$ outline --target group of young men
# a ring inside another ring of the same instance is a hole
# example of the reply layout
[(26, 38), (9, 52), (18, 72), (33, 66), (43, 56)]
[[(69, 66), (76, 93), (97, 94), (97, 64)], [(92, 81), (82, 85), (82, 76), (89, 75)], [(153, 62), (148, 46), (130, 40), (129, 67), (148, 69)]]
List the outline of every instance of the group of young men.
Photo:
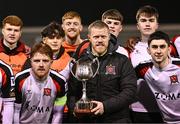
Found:
[[(101, 19), (93, 22), (89, 25), (87, 39), (81, 39), (80, 34), (83, 29), (80, 15), (74, 11), (70, 11), (64, 14), (62, 18), (62, 24), (56, 22), (52, 22), (41, 30), (42, 41), (34, 45), (31, 49), (24, 44), (20, 39), (22, 31), (23, 22), (19, 17), (12, 15), (6, 17), (2, 23), (2, 32), (3, 36), (0, 42), (0, 86), (1, 90), (0, 109), (3, 123), (72, 123), (127, 123), (180, 123), (180, 110), (178, 107), (179, 102), (180, 59), (171, 57), (180, 57), (179, 50), (180, 37), (175, 37), (171, 42), (168, 35), (162, 31), (158, 31), (158, 20), (159, 16), (158, 11), (153, 7), (148, 5), (140, 8), (137, 12), (136, 16), (137, 24), (137, 28), (140, 32), (140, 37), (131, 37), (126, 43), (125, 47), (121, 47), (117, 38), (123, 27), (123, 17), (119, 11), (115, 9), (111, 9), (104, 12)], [(74, 111), (75, 104), (82, 97), (82, 82), (76, 79), (70, 72), (73, 64), (69, 62), (73, 59), (78, 60), (80, 59), (92, 61), (96, 57), (100, 63), (98, 73), (92, 78), (87, 81), (87, 90), (86, 94), (95, 106), (91, 110), (91, 115), (85, 115), (80, 117)]]

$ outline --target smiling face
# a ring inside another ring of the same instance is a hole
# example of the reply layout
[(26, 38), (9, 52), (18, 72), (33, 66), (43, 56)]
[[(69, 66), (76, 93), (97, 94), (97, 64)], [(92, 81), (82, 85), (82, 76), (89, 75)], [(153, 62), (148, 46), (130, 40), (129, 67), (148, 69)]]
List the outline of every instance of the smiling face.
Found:
[(164, 67), (168, 61), (169, 57), (168, 57), (170, 54), (170, 48), (164, 39), (155, 39), (153, 40), (152, 40), (148, 48), (148, 52), (151, 56), (154, 62)]
[(58, 37), (54, 36), (56, 37), (47, 37), (43, 38), (43, 42), (49, 45), (53, 51), (54, 52), (55, 52), (59, 51), (62, 43), (64, 39), (62, 37)]
[(82, 32), (82, 27), (81, 20), (79, 18), (75, 17), (70, 19), (65, 19), (63, 22), (62, 27), (65, 33), (65, 37), (69, 39), (71, 39), (71, 41), (72, 41), (79, 37), (80, 35), (81, 30)]
[(5, 40), (7, 42), (12, 45), (13, 44), (17, 43), (21, 36), (21, 26), (17, 26), (11, 25), (8, 23), (7, 23), (3, 26), (2, 31), (2, 33)]

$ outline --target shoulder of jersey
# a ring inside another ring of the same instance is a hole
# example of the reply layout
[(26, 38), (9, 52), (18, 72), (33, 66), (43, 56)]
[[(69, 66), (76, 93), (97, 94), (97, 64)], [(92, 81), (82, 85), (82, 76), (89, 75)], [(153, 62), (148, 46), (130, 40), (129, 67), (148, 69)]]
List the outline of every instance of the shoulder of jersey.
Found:
[(52, 70), (51, 68), (50, 73), (64, 80), (65, 82), (66, 80), (66, 78), (59, 73), (54, 70)]
[(13, 76), (13, 72), (10, 66), (4, 62), (5, 61), (0, 60), (0, 65), (6, 67), (10, 70), (10, 71)]
[(16, 79), (18, 76), (19, 76), (30, 72), (30, 68), (28, 69), (27, 69), (17, 73), (15, 76)]

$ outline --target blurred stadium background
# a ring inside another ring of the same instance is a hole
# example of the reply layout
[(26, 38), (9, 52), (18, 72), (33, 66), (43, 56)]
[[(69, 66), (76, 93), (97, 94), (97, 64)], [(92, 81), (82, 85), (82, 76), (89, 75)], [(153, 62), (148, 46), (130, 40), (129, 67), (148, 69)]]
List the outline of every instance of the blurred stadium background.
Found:
[(135, 16), (138, 9), (142, 6), (147, 5), (151, 5), (157, 8), (158, 12), (159, 10), (160, 17), (159, 19), (160, 25), (159, 29), (169, 34), (171, 38), (175, 35), (180, 34), (180, 20), (179, 1), (177, 0), (119, 0), (13, 0), (0, 0), (0, 22), (5, 17), (9, 15), (16, 15), (23, 19), (24, 25), (22, 39), (30, 46), (37, 42), (41, 39), (40, 32), (45, 25), (54, 20), (61, 23), (61, 18), (65, 12), (72, 10), (76, 11), (80, 14), (82, 18), (82, 22), (84, 26), (84, 29), (82, 33), (82, 38), (86, 38), (87, 32), (87, 26), (93, 21), (101, 18), (102, 13), (108, 9), (113, 9), (111, 8), (117, 9), (121, 12), (124, 17), (124, 27), (121, 33), (118, 38), (121, 44), (124, 44), (128, 37), (133, 36), (139, 36), (139, 32), (137, 31), (136, 24)]

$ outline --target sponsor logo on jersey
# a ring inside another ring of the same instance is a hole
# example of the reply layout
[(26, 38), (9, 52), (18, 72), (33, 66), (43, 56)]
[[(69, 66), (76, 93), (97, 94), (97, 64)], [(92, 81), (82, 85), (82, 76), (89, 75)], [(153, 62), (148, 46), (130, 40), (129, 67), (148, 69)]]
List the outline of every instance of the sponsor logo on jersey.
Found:
[(176, 99), (180, 98), (180, 93), (172, 93), (164, 94), (157, 92), (154, 93), (156, 99), (163, 100), (178, 100)]
[(178, 83), (178, 79), (177, 75), (174, 75), (170, 76), (171, 85), (172, 84), (178, 84), (179, 82)]
[(44, 88), (44, 95), (49, 96), (51, 96), (51, 89), (49, 88)]
[(50, 111), (50, 107), (48, 106), (40, 106), (32, 105), (31, 107), (29, 100), (25, 105), (26, 110), (31, 111), (35, 111), (39, 113), (43, 113), (48, 112)]
[(116, 74), (115, 70), (115, 66), (114, 66), (110, 64), (111, 65), (106, 66), (106, 73), (104, 74), (110, 74), (115, 75)]

